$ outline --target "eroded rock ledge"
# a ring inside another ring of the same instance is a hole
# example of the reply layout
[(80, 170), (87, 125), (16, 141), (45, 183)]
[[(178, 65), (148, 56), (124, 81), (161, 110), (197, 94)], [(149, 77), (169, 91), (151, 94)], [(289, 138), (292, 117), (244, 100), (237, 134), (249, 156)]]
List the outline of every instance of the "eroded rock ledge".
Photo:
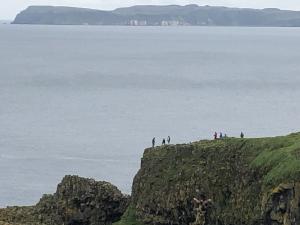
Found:
[(58, 186), (55, 194), (51, 195), (44, 195), (36, 206), (28, 207), (11, 207), (0, 210), (0, 221), (0, 225), (12, 224), (13, 225), (66, 225), (109, 225), (116, 221), (118, 221), (125, 211), (129, 203), (129, 196), (123, 195), (116, 187), (109, 183), (105, 182), (98, 182), (92, 179), (88, 179), (75, 176), (66, 176)]

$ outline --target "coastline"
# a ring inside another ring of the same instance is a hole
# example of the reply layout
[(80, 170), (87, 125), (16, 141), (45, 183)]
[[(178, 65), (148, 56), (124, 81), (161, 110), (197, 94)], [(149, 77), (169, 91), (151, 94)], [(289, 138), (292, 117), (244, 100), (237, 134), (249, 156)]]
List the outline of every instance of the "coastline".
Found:
[[(117, 225), (149, 224), (171, 224), (178, 223), (187, 225), (196, 219), (202, 218), (203, 222), (208, 225), (215, 223), (216, 218), (221, 221), (228, 221), (232, 224), (242, 223), (248, 225), (262, 221), (264, 225), (269, 225), (269, 220), (280, 222), (282, 217), (289, 221), (298, 220), (299, 205), (295, 204), (300, 193), (300, 158), (293, 156), (299, 153), (300, 139), (300, 133), (296, 133), (286, 136), (267, 138), (227, 138), (210, 141), (206, 140), (198, 141), (187, 144), (167, 145), (146, 149), (141, 162), (141, 168), (135, 177), (133, 183), (132, 196), (121, 195), (117, 188), (106, 182), (97, 182), (91, 179), (80, 178), (76, 176), (66, 176), (58, 186), (57, 191), (54, 195), (45, 195), (35, 207), (12, 207), (0, 210), (0, 221), (27, 224), (37, 223), (49, 225), (60, 224), (61, 219), (60, 214), (55, 208), (67, 209), (69, 224), (84, 224), (88, 223), (94, 225), (103, 223), (92, 219), (94, 214), (98, 218), (101, 212), (92, 210), (95, 214), (91, 213), (92, 206), (99, 201), (99, 209), (104, 210), (111, 209), (111, 204), (119, 204), (121, 211), (110, 218), (111, 222), (105, 219), (101, 220), (104, 224), (118, 222)], [(197, 197), (210, 199), (212, 205), (205, 209), (204, 214), (198, 214), (192, 199)], [(90, 189), (89, 185), (97, 185), (100, 189), (105, 186), (114, 191), (107, 195), (101, 194), (101, 198), (93, 197), (96, 189)], [(285, 211), (276, 211), (278, 204), (284, 203)], [(74, 202), (77, 197), (80, 204), (68, 205), (64, 206), (65, 202)], [(118, 202), (101, 201), (108, 198)], [(83, 214), (78, 214), (81, 208)], [(221, 224), (230, 224), (225, 222)]]

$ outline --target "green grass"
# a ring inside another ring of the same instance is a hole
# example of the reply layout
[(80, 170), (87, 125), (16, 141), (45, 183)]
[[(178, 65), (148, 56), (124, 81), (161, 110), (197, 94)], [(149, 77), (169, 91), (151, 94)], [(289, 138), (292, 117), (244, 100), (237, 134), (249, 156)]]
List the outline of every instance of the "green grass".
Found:
[(300, 179), (300, 133), (296, 134), (292, 134), (284, 137), (269, 138), (261, 139), (255, 139), (256, 145), (262, 145), (258, 154), (251, 164), (252, 167), (262, 169), (266, 172), (264, 176), (264, 184), (267, 186), (277, 185), (284, 182), (290, 182), (294, 180)]
[[(224, 151), (231, 151), (234, 153), (238, 149), (242, 149), (243, 155), (251, 166), (252, 168), (257, 169), (263, 173), (263, 183), (266, 187), (279, 185), (280, 183), (289, 182), (300, 179), (300, 133), (295, 133), (286, 136), (267, 138), (252, 138), (246, 139), (232, 138), (216, 141), (205, 141), (195, 142), (191, 144), (184, 144), (175, 146), (166, 146), (158, 147), (156, 150), (147, 152), (144, 156), (145, 159), (150, 158), (159, 158), (163, 159), (173, 157), (170, 153), (177, 149), (181, 152), (181, 156), (187, 160), (189, 159), (193, 160), (192, 156), (184, 156), (185, 149), (191, 149), (189, 148), (215, 151), (217, 149), (219, 156), (223, 155)], [(168, 172), (167, 177), (172, 175), (178, 173), (177, 169), (174, 165), (174, 171), (168, 168)], [(186, 168), (186, 172), (188, 173), (188, 169), (193, 170), (193, 168)], [(192, 163), (186, 163), (186, 165), (191, 165)]]
[(113, 224), (114, 225), (144, 225), (136, 220), (135, 211), (133, 207), (131, 206), (129, 206), (127, 210), (122, 217), (121, 220)]
[[(281, 137), (265, 138), (231, 138), (215, 141), (199, 141), (188, 144), (170, 145), (147, 149), (143, 156), (143, 166), (139, 175), (141, 180), (135, 185), (138, 195), (138, 202), (133, 204), (137, 204), (140, 215), (147, 221), (154, 221), (153, 224), (165, 224), (165, 217), (161, 215), (162, 209), (156, 214), (143, 216), (143, 207), (146, 206), (154, 210), (157, 204), (169, 211), (176, 212), (177, 207), (186, 202), (194, 196), (196, 188), (213, 197), (217, 205), (222, 209), (221, 218), (231, 224), (241, 224), (236, 221), (248, 221), (255, 222), (261, 213), (261, 196), (271, 193), (270, 190), (275, 190), (280, 184), (285, 183), (289, 184), (296, 180), (300, 181), (300, 133)], [(135, 208), (130, 206), (119, 222), (113, 225), (143, 225), (136, 220)], [(227, 197), (223, 193), (233, 193), (237, 195)]]

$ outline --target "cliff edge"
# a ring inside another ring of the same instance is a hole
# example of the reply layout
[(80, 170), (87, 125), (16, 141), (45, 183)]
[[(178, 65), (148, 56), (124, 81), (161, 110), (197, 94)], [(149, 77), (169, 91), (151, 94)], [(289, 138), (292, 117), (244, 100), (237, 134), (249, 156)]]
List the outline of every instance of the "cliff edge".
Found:
[[(261, 225), (300, 225), (300, 133), (283, 137), (252, 139), (239, 139), (231, 138), (213, 141), (202, 141), (189, 144), (164, 146), (145, 150), (141, 164), (141, 168), (134, 180), (133, 187), (131, 214), (139, 221), (144, 224), (167, 225)], [(192, 199), (196, 198), (199, 202)]]
[(0, 225), (107, 225), (111, 224), (118, 225), (300, 225), (300, 132), (282, 137), (246, 139), (228, 138), (211, 141), (200, 141), (188, 144), (170, 145), (146, 149), (141, 162), (141, 168), (134, 179), (131, 198), (125, 196), (114, 186), (105, 182), (97, 182), (91, 179), (87, 179), (74, 176), (67, 176), (58, 187), (55, 195), (45, 195), (37, 205), (32, 207), (12, 207), (0, 210)]

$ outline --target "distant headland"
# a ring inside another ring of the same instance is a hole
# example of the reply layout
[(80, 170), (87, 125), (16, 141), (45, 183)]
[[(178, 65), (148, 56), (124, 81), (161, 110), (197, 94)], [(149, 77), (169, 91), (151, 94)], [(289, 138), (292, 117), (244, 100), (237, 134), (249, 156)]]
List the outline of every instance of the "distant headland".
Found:
[(31, 6), (18, 14), (12, 24), (31, 24), (54, 25), (113, 25), (136, 26), (238, 26), (261, 27), (300, 27), (300, 11), (296, 11), (282, 10), (274, 8), (261, 9), (235, 8), (208, 6), (189, 5), (183, 6), (176, 5), (160, 6), (136, 6), (125, 8), (119, 8), (111, 11), (107, 11), (81, 8), (66, 7), (44, 6)]

